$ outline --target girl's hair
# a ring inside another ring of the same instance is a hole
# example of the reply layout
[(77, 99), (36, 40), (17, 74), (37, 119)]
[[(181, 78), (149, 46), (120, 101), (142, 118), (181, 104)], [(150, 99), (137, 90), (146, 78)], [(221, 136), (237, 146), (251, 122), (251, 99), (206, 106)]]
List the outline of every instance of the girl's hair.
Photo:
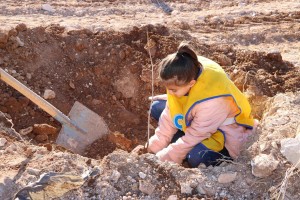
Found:
[(167, 85), (174, 84), (178, 86), (180, 86), (184, 85), (188, 83), (192, 80), (197, 80), (199, 73), (200, 69), (202, 69), (202, 64), (198, 61), (196, 53), (189, 47), (188, 43), (184, 42), (182, 42), (179, 46), (177, 52), (174, 53), (169, 55), (162, 60), (160, 64), (160, 70), (159, 74), (161, 81)]

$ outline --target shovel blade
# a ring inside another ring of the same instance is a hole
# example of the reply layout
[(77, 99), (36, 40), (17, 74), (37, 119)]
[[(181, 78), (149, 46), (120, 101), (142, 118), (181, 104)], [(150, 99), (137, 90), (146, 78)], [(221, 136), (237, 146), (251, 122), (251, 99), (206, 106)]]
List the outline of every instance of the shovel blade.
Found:
[(87, 146), (91, 144), (96, 140), (100, 138), (109, 133), (108, 127), (103, 118), (98, 115), (94, 112), (89, 109), (82, 104), (76, 101), (71, 110), (68, 116), (73, 124), (79, 128), (84, 131), (84, 133), (71, 127), (64, 125), (61, 130), (56, 141), (57, 144), (78, 154), (83, 155), (84, 152)]

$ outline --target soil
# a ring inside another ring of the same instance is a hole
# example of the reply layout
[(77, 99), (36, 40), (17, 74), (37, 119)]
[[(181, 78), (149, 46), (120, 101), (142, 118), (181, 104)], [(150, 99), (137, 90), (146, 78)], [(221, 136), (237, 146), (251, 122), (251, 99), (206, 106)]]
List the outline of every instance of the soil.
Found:
[[(184, 186), (180, 185), (181, 176), (176, 178), (176, 173), (184, 173), (190, 169), (161, 163), (149, 155), (134, 155), (128, 153), (136, 146), (147, 142), (149, 98), (152, 94), (151, 79), (152, 60), (154, 69), (154, 95), (166, 92), (157, 79), (157, 63), (168, 54), (174, 52), (181, 41), (185, 40), (190, 42), (198, 54), (214, 60), (221, 65), (240, 90), (247, 95), (253, 108), (253, 114), (257, 119), (265, 120), (269, 100), (281, 93), (290, 94), (299, 91), (300, 85), (299, 69), (300, 65), (300, 4), (296, 1), (255, 0), (235, 1), (201, 1), (196, 3), (192, 1), (150, 1), (142, 0), (133, 2), (125, 0), (95, 1), (37, 1), (27, 0), (23, 2), (12, 0), (0, 4), (1, 9), (0, 20), (1, 29), (0, 38), (0, 66), (17, 79), (42, 97), (45, 90), (50, 89), (55, 92), (55, 98), (46, 100), (67, 115), (76, 101), (80, 102), (103, 118), (109, 128), (111, 137), (101, 138), (88, 147), (82, 158), (54, 144), (61, 124), (39, 108), (18, 92), (1, 81), (0, 86), (0, 111), (5, 117), (6, 128), (0, 137), (7, 138), (8, 142), (22, 141), (33, 148), (46, 148), (49, 152), (44, 154), (53, 162), (53, 155), (58, 151), (70, 159), (76, 157), (81, 162), (73, 164), (78, 166), (89, 158), (93, 160), (94, 164), (102, 162), (101, 167), (111, 169), (116, 166), (117, 174), (130, 174), (135, 162), (140, 170), (145, 171), (152, 176), (152, 184), (162, 186), (166, 189), (160, 194), (153, 193), (152, 197), (166, 199), (173, 194), (180, 198), (203, 198), (196, 190), (190, 194), (182, 193)], [(128, 193), (136, 190), (123, 185), (133, 180), (125, 176), (118, 179), (116, 183), (104, 186), (105, 176), (113, 176), (114, 172), (109, 170), (92, 184), (85, 186), (86, 199), (99, 198), (114, 199), (126, 196), (133, 198), (148, 199), (141, 191)], [(276, 183), (262, 186), (252, 190), (256, 192), (250, 195), (251, 187), (244, 198), (238, 191), (205, 191), (206, 197), (251, 199), (262, 197), (259, 192), (265, 192)], [(23, 129), (46, 123), (58, 131), (43, 137), (33, 131), (26, 135), (20, 135)], [(253, 146), (245, 158), (238, 161), (243, 167), (234, 167), (234, 170), (243, 170), (251, 183), (253, 179), (247, 163), (257, 152)], [(235, 164), (218, 167), (215, 175), (209, 173), (208, 183), (217, 188), (214, 177)], [(90, 191), (94, 184), (107, 189), (107, 194), (99, 197), (99, 191)], [(35, 179), (20, 178), (22, 173), (13, 178), (25, 181), (14, 187), (18, 188)], [(55, 10), (49, 11), (41, 9), (44, 4), (48, 4)], [(156, 122), (151, 120), (150, 136), (153, 134)], [(63, 198), (75, 197), (81, 192), (77, 191)], [(12, 121), (14, 129), (7, 125), (7, 118)], [(208, 170), (204, 168), (201, 172), (203, 179)], [(83, 173), (84, 168), (73, 173)], [(132, 156), (132, 163), (125, 159)], [(169, 190), (164, 185), (172, 184)], [(245, 176), (239, 175), (239, 182)], [(67, 169), (57, 171), (66, 173)], [(151, 171), (157, 168), (157, 174)], [(291, 194), (297, 195), (297, 190)]]

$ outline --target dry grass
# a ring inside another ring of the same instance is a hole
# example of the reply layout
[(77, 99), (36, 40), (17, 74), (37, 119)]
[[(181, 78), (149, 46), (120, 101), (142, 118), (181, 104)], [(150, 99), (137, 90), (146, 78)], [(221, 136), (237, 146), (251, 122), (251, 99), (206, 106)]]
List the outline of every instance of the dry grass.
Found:
[(300, 173), (299, 166), (300, 168), (300, 159), (297, 164), (287, 169), (284, 177), (281, 183), (277, 186), (276, 187), (271, 193), (271, 199), (277, 200), (281, 200), (285, 199), (286, 196), (286, 192), (288, 184), (290, 178), (299, 173)]

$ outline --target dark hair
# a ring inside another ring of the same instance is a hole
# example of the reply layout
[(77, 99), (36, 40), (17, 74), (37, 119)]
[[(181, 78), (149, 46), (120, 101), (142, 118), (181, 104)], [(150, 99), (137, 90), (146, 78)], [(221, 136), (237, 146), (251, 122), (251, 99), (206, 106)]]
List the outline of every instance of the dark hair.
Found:
[(199, 71), (202, 67), (201, 63), (198, 61), (196, 53), (189, 47), (188, 43), (184, 42), (182, 42), (179, 46), (177, 52), (174, 53), (169, 55), (163, 59), (160, 63), (160, 70), (159, 74), (160, 78), (164, 83), (169, 84), (174, 84), (178, 86), (184, 85), (188, 83), (192, 80), (196, 80), (198, 76), (199, 72)]

